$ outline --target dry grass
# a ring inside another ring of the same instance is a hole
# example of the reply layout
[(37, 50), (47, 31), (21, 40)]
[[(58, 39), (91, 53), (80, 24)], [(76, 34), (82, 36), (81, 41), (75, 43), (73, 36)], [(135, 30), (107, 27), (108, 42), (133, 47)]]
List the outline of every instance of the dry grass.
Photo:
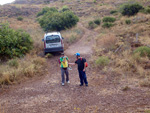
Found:
[(107, 50), (111, 50), (115, 48), (115, 44), (117, 43), (117, 37), (116, 36), (112, 34), (107, 34), (109, 35), (100, 35), (97, 40), (97, 46), (101, 48), (103, 48)]
[(65, 49), (69, 47), (68, 46), (76, 42), (80, 39), (81, 39), (82, 35), (83, 37), (84, 31), (78, 24), (76, 27), (75, 25), (75, 27), (61, 32), (62, 36), (63, 38), (64, 36)]
[(0, 65), (0, 85), (4, 85), (7, 84), (5, 85), (12, 84), (18, 82), (23, 81), (25, 78), (30, 77), (41, 75), (44, 73), (46, 73), (46, 69), (45, 71), (44, 66), (46, 66), (46, 60), (43, 58), (39, 57), (35, 55), (36, 56), (27, 55), (27, 56), (21, 59), (17, 59), (18, 65), (18, 67), (17, 68), (13, 66), (9, 65), (9, 63), (7, 63)]
[(141, 85), (139, 86), (146, 87), (150, 87), (150, 79), (146, 78), (143, 80), (141, 80), (139, 84)]

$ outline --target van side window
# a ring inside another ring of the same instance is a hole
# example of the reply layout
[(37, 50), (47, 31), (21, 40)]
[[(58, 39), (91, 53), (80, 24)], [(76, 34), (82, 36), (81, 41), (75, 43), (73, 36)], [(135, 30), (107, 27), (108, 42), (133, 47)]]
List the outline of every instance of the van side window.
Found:
[(47, 36), (46, 39), (46, 43), (55, 43), (60, 42), (60, 36), (58, 35), (49, 35), (51, 36)]

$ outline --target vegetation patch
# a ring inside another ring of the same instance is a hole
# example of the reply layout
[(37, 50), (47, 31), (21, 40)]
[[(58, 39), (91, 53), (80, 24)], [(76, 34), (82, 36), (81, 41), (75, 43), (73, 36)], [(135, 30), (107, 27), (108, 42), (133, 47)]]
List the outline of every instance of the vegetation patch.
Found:
[(105, 28), (109, 28), (114, 26), (114, 24), (108, 22), (104, 22), (106, 23), (103, 23), (102, 27)]
[(91, 20), (88, 24), (90, 29), (93, 29), (97, 27), (97, 25), (92, 21)]
[(9, 66), (12, 67), (18, 68), (19, 64), (17, 60), (18, 59), (11, 59), (13, 60), (9, 60), (8, 63)]
[(0, 85), (7, 85), (20, 82), (24, 80), (26, 78), (40, 75), (40, 76), (47, 71), (45, 70), (46, 62), (45, 58), (43, 58), (35, 56), (27, 56), (23, 59), (13, 59), (9, 61), (5, 64), (0, 65)]
[(131, 20), (127, 19), (129, 20), (125, 20), (125, 23), (129, 25), (130, 23), (131, 25)]
[(94, 29), (95, 28), (99, 25), (101, 24), (101, 20), (100, 19), (96, 19), (92, 21), (91, 22), (90, 20), (88, 24), (90, 29)]
[(23, 19), (24, 18), (20, 16), (18, 17), (17, 18), (18, 21), (22, 21)]
[(148, 79), (144, 79), (146, 80), (142, 80), (140, 83), (140, 86), (143, 87), (150, 87), (150, 81)]
[(6, 24), (1, 24), (0, 27), (0, 59), (4, 59), (16, 57), (20, 57), (24, 55), (31, 50), (33, 46), (33, 42), (29, 34), (21, 30), (18, 30), (16, 31), (12, 29)]
[(54, 7), (48, 8), (50, 7), (46, 7), (44, 8), (39, 12), (37, 13), (37, 17), (41, 16), (47, 13), (48, 12), (58, 12), (58, 10)]
[(42, 15), (42, 17), (38, 19), (41, 26), (44, 30), (45, 31), (59, 31), (67, 29), (72, 27), (76, 25), (79, 20), (78, 16), (76, 16), (73, 12), (69, 10), (59, 11), (54, 8), (53, 9), (55, 10), (51, 11), (52, 9), (49, 8), (49, 11), (48, 8), (46, 8), (46, 13), (44, 8), (41, 12), (39, 12), (38, 16), (41, 15)]
[(104, 17), (103, 20), (103, 22), (111, 22), (112, 23), (116, 21), (117, 20), (113, 17)]
[(150, 14), (150, 7), (146, 7), (148, 8), (144, 8), (142, 11), (141, 9), (141, 12), (146, 14)]
[(115, 14), (119, 11), (115, 10), (113, 10), (109, 12), (111, 13), (109, 14)]
[(126, 16), (124, 15), (131, 16), (132, 16), (136, 14), (141, 10), (144, 9), (143, 6), (137, 3), (133, 3), (135, 4), (126, 4), (122, 6), (122, 12), (121, 10), (122, 15), (123, 15)]
[(101, 19), (95, 19), (94, 22), (95, 24), (100, 25), (101, 23)]
[(95, 62), (98, 68), (99, 67), (103, 67), (109, 64), (109, 58), (105, 56), (100, 56)]
[(140, 56), (143, 57), (148, 56), (150, 59), (150, 48), (145, 46), (142, 46), (138, 48), (134, 51), (134, 54), (139, 53)]
[(69, 11), (70, 11), (69, 7), (67, 6), (63, 6), (62, 11), (61, 9), (62, 12)]

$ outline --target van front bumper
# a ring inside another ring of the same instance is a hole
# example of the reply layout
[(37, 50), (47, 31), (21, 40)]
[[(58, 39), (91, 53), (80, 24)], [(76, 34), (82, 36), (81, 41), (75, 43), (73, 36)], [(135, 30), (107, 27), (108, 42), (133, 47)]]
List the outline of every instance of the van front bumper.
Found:
[(54, 52), (63, 52), (64, 51), (63, 47), (58, 47), (54, 48), (45, 48), (44, 51), (45, 53)]

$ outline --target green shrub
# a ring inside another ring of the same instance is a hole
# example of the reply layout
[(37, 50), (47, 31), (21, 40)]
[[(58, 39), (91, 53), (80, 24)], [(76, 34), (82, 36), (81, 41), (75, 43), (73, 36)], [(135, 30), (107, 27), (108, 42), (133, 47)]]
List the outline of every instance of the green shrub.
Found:
[(20, 16), (18, 17), (17, 18), (18, 21), (22, 21), (23, 19), (24, 18)]
[(105, 66), (109, 64), (109, 58), (107, 57), (102, 56), (98, 58), (95, 62), (98, 67)]
[(33, 43), (31, 38), (30, 35), (25, 32), (21, 30), (18, 30), (16, 31), (10, 28), (9, 27), (7, 24), (0, 24), (0, 59), (7, 58), (20, 57), (24, 55), (25, 53), (29, 52), (30, 49), (31, 51)]
[(145, 46), (142, 46), (138, 48), (134, 51), (134, 55), (135, 54), (139, 53), (141, 57), (145, 57), (146, 56), (150, 57), (150, 48)]
[(149, 15), (150, 13), (150, 8), (146, 8), (146, 11)]
[(131, 20), (126, 20), (125, 23), (127, 24), (131, 24)]
[(110, 11), (110, 14), (114, 14), (118, 12), (117, 10), (114, 10)]
[(105, 28), (109, 28), (113, 26), (114, 26), (114, 24), (106, 22), (104, 23), (103, 23), (102, 27)]
[(91, 20), (88, 24), (90, 29), (92, 29), (96, 28), (96, 24), (92, 21)]
[(94, 3), (98, 2), (96, 1), (98, 0), (93, 0)]
[(139, 5), (141, 4), (136, 3), (134, 4), (127, 4), (122, 7), (122, 12), (121, 10), (122, 15), (132, 16), (136, 14), (141, 10), (143, 9), (143, 6)]
[(62, 12), (69, 11), (70, 10), (68, 6), (63, 6), (62, 11), (61, 9)]
[(13, 60), (9, 60), (8, 63), (9, 66), (18, 68), (19, 64), (17, 60), (18, 59), (11, 59)]
[(58, 12), (58, 10), (54, 7), (48, 8), (50, 7), (46, 7), (41, 10), (43, 11), (38, 12), (37, 17), (41, 16), (49, 12)]
[(48, 12), (42, 16), (39, 20), (39, 22), (41, 26), (44, 30), (45, 31), (59, 31), (64, 30), (68, 28), (70, 28), (76, 25), (79, 20), (79, 19), (73, 12), (69, 11), (64, 11), (66, 12)]
[(48, 0), (43, 2), (46, 4), (49, 4), (51, 2)]
[(113, 17), (104, 17), (103, 20), (103, 22), (115, 22), (117, 20)]
[(101, 24), (101, 20), (99, 19), (95, 19), (94, 22), (95, 24), (100, 25)]
[(146, 14), (150, 14), (150, 8), (149, 7), (142, 10), (141, 11), (141, 12)]

